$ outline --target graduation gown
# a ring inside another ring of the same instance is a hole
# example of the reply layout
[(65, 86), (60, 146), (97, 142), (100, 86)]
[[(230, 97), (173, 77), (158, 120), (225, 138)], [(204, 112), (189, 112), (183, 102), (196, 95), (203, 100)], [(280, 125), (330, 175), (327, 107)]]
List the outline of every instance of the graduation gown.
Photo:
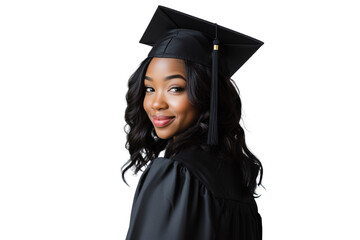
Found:
[(240, 180), (239, 172), (233, 162), (218, 158), (202, 150), (187, 149), (181, 152), (172, 158), (166, 158), (160, 157), (155, 159), (147, 166), (140, 179), (135, 193), (128, 232), (125, 240), (230, 240), (234, 239), (249, 240), (262, 240), (262, 223), (254, 198), (249, 194), (244, 194), (240, 186)]

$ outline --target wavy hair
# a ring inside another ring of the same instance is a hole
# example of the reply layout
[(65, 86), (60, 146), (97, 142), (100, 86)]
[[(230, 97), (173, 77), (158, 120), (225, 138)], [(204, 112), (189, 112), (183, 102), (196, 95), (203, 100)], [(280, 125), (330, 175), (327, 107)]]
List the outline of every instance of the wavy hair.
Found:
[(219, 142), (216, 148), (207, 146), (207, 137), (209, 121), (210, 101), (211, 69), (200, 64), (185, 60), (187, 85), (186, 89), (189, 101), (195, 106), (200, 114), (195, 124), (183, 132), (176, 136), (176, 140), (171, 139), (161, 139), (155, 140), (151, 135), (153, 126), (146, 113), (143, 107), (143, 102), (145, 95), (144, 79), (147, 68), (152, 58), (146, 58), (130, 78), (128, 82), (128, 91), (126, 95), (127, 107), (125, 113), (125, 119), (126, 123), (125, 130), (127, 137), (126, 147), (130, 154), (130, 159), (121, 167), (123, 181), (127, 183), (125, 179), (125, 172), (133, 167), (135, 174), (145, 166), (152, 160), (158, 157), (159, 153), (165, 149), (165, 157), (169, 158), (175, 155), (183, 149), (192, 146), (199, 146), (204, 149), (214, 151), (219, 155), (226, 155), (234, 159), (239, 166), (243, 180), (242, 185), (251, 195), (256, 195), (255, 191), (257, 187), (261, 185), (263, 173), (263, 167), (259, 160), (248, 148), (245, 141), (245, 134), (243, 129), (240, 125), (241, 113), (242, 107), (238, 89), (234, 81), (230, 78), (220, 74), (219, 77), (218, 127), (219, 131)]

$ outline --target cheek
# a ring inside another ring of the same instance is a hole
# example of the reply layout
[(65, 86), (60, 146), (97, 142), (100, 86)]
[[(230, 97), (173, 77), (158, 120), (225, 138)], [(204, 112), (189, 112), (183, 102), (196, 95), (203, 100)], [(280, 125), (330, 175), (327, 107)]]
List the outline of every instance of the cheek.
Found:
[(150, 102), (148, 98), (145, 96), (143, 102), (143, 107), (146, 113), (147, 112), (148, 112), (150, 106)]
[(182, 117), (190, 118), (193, 114), (194, 116), (194, 107), (188, 100), (188, 99), (186, 95), (177, 98), (169, 99), (169, 105), (171, 105), (173, 112), (177, 112), (175, 113), (183, 116)]

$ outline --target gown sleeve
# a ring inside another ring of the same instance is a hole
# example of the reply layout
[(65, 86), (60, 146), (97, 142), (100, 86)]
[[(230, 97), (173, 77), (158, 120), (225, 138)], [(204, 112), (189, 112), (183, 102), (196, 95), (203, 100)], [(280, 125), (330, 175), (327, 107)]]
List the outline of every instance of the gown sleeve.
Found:
[(191, 174), (187, 168), (180, 163), (166, 158), (156, 158), (143, 173), (139, 181), (135, 194), (132, 209), (129, 227), (126, 240), (189, 240), (193, 239), (202, 240), (210, 240), (215, 238), (216, 220), (215, 222), (216, 215), (213, 211), (215, 203), (212, 198), (212, 195), (202, 183)]

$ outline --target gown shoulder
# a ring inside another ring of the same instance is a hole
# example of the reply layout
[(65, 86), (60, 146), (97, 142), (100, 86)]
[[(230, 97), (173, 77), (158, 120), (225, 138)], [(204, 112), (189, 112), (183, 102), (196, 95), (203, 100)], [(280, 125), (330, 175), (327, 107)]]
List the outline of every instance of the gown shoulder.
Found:
[(260, 240), (262, 232), (261, 218), (257, 211), (256, 203), (252, 197), (242, 195), (236, 189), (236, 184), (227, 186), (227, 182), (223, 182), (223, 175), (227, 173), (226, 179), (233, 180), (237, 178), (232, 176), (225, 162), (210, 155), (206, 152), (190, 150), (182, 152), (172, 158), (156, 158), (150, 163), (141, 176), (135, 194), (132, 209), (129, 228), (126, 240), (161, 240), (170, 239), (174, 240), (209, 239), (239, 239)]

